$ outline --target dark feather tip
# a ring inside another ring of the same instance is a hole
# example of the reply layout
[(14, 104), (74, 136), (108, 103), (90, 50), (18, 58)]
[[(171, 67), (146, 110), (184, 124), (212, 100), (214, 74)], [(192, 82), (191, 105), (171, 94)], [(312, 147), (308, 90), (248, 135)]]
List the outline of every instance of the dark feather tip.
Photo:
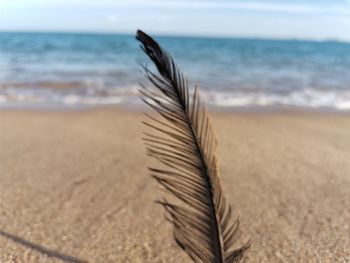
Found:
[(141, 30), (137, 30), (136, 35), (136, 39), (142, 43), (144, 47), (148, 47), (152, 46), (158, 48), (159, 48), (159, 46), (155, 40), (151, 37), (142, 31)]

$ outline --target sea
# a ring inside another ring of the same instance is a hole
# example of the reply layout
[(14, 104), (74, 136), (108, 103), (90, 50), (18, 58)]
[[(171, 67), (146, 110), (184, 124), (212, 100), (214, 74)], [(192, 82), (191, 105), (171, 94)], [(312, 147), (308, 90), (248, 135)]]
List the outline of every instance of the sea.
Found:
[[(209, 106), (225, 109), (236, 108), (298, 108), (318, 110), (350, 111), (350, 43), (331, 41), (317, 41), (226, 38), (155, 36), (156, 40), (172, 55), (177, 64), (188, 79), (191, 91), (198, 84), (201, 93)], [(70, 33), (34, 33), (2, 32), (0, 36), (0, 108), (15, 107), (43, 107), (68, 108), (91, 107), (103, 105), (141, 105), (138, 90), (141, 83), (149, 85), (142, 72), (142, 64), (154, 69), (151, 62), (143, 52), (133, 35)]]

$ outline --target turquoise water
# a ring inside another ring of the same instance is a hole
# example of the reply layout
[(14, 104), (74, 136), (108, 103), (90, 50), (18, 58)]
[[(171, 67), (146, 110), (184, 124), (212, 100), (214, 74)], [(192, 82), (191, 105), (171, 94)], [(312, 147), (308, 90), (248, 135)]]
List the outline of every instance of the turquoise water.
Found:
[[(287, 106), (320, 109), (350, 110), (350, 44), (337, 42), (286, 41), (247, 39), (227, 39), (176, 37), (156, 37), (161, 45), (170, 52), (189, 80), (191, 85), (199, 84), (203, 95), (209, 104), (221, 107), (278, 106)], [(143, 80), (140, 64), (151, 64), (139, 47), (133, 36), (123, 35), (43, 33), (0, 33), (0, 106), (13, 105), (30, 105), (53, 104), (65, 107), (81, 105), (91, 105), (129, 103), (138, 103), (137, 93), (138, 83)]]

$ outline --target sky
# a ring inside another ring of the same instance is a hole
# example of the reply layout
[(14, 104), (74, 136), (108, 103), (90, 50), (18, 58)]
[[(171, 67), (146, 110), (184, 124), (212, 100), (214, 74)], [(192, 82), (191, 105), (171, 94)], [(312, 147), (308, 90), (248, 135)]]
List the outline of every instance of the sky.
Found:
[(350, 0), (219, 0), (68, 0), (0, 0), (0, 31), (59, 31), (66, 32), (133, 33), (139, 28), (153, 34), (204, 36), (247, 37), (289, 39), (336, 40), (350, 41)]

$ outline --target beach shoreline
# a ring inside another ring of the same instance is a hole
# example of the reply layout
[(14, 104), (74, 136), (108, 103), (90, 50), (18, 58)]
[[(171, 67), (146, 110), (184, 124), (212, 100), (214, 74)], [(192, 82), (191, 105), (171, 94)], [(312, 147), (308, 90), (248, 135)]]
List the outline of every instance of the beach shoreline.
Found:
[[(152, 110), (139, 99), (139, 101), (134, 100), (122, 102), (116, 104), (112, 103), (111, 104), (91, 105), (74, 104), (70, 105), (59, 103), (54, 103), (50, 102), (44, 103), (12, 103), (0, 104), (0, 111), (11, 111), (26, 112), (30, 111), (39, 112), (74, 112), (110, 110), (125, 112), (148, 112)], [(253, 105), (239, 106), (224, 106), (208, 105), (207, 108), (212, 114), (237, 114), (241, 113), (264, 114), (287, 114), (291, 113), (300, 114), (304, 114), (346, 115), (350, 115), (350, 109), (345, 109), (341, 110), (332, 108), (325, 107), (317, 108), (297, 106), (278, 105), (264, 106)]]
[[(58, 262), (65, 258), (75, 262), (192, 262), (173, 242), (171, 226), (165, 221), (163, 209), (153, 202), (163, 195), (148, 174), (147, 167), (155, 162), (147, 156), (141, 138), (145, 128), (141, 122), (146, 119), (139, 109), (130, 110), (124, 107), (101, 107), (84, 110), (44, 110), (32, 109), (0, 110), (0, 262)], [(233, 209), (235, 217), (240, 217), (242, 242), (249, 239), (252, 243), (247, 262), (341, 262), (350, 261), (350, 149), (350, 115), (346, 113), (283, 110), (285, 111), (251, 111), (219, 112), (212, 110), (211, 114), (214, 128), (219, 142), (218, 155), (224, 193)]]

